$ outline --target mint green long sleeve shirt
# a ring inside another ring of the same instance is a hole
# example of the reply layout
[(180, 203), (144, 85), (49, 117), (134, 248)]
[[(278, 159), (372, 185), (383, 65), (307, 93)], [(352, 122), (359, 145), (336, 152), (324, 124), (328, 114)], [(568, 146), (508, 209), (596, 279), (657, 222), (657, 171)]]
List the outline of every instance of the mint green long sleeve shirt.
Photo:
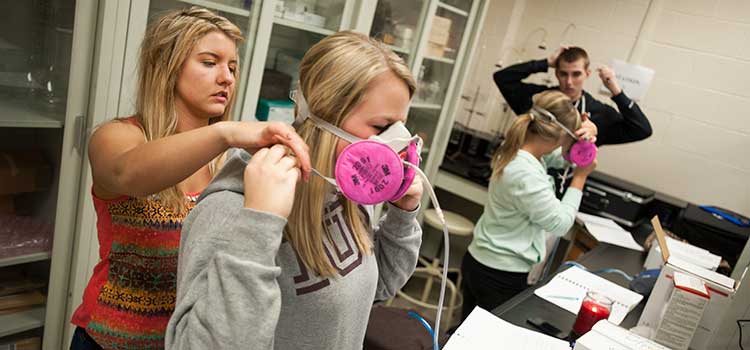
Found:
[(554, 180), (547, 173), (548, 166), (558, 168), (566, 166), (559, 149), (539, 160), (527, 151), (519, 150), (516, 156), (506, 167), (500, 177), (492, 180), (488, 192), (489, 198), (482, 215), (475, 227), (473, 239), (468, 249), (475, 259), (486, 266), (499, 270), (511, 272), (529, 272), (532, 265), (540, 262), (546, 254), (545, 239), (547, 234), (563, 236), (572, 226), (582, 198), (582, 193), (579, 189), (569, 188), (561, 200), (556, 199), (554, 191)]

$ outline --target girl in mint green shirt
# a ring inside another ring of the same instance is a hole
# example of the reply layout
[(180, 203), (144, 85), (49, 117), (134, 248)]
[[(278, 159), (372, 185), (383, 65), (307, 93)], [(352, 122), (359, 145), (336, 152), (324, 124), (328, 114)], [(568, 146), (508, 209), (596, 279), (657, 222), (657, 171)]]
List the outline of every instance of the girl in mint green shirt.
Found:
[(575, 140), (562, 126), (570, 130), (578, 130), (582, 125), (581, 117), (569, 98), (560, 92), (549, 90), (534, 96), (534, 105), (529, 113), (519, 116), (507, 132), (505, 139), (493, 158), (493, 173), (489, 188), (489, 199), (475, 228), (473, 239), (463, 260), (462, 264), (464, 304), (463, 313), (464, 319), (476, 305), (488, 310), (492, 310), (527, 287), (527, 277), (532, 265), (539, 263), (546, 256), (545, 240), (548, 235), (563, 236), (573, 224), (582, 196), (582, 189), (586, 179), (596, 166), (596, 161), (586, 167), (576, 167), (569, 187), (561, 201), (555, 197), (553, 179), (547, 173), (547, 167), (560, 168), (566, 166), (561, 152), (568, 152)]

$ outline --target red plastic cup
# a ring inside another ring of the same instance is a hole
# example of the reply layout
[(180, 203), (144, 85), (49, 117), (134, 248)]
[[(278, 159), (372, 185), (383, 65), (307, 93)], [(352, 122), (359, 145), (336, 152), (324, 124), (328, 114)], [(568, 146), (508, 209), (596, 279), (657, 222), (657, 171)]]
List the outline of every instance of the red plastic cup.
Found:
[(609, 318), (613, 302), (611, 299), (600, 293), (589, 291), (584, 299), (580, 309), (578, 313), (577, 318), (573, 327), (573, 331), (576, 336), (581, 336), (591, 330), (592, 327), (600, 320)]

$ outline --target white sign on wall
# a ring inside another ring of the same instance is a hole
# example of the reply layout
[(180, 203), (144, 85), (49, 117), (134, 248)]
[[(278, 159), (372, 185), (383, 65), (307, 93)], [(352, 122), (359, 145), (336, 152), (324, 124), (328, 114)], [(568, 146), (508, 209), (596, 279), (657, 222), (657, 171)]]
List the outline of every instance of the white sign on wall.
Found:
[[(614, 71), (620, 87), (627, 95), (630, 99), (638, 101), (641, 100), (645, 95), (653, 79), (655, 72), (653, 69), (633, 64), (620, 60), (612, 60), (609, 67)], [(609, 91), (603, 84), (599, 90), (604, 93), (608, 93)]]

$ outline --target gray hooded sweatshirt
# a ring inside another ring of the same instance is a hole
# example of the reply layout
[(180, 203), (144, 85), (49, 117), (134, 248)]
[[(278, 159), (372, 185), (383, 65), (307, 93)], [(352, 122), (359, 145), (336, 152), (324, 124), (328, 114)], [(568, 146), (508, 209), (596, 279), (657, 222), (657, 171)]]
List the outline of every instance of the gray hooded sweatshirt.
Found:
[[(359, 252), (350, 229), (345, 223), (342, 206), (337, 195), (331, 194), (326, 199), (324, 221), (332, 239), (323, 239), (327, 256), (338, 273), (334, 276), (323, 278), (306, 269), (289, 242), (282, 239), (282, 232), (287, 222), (285, 218), (268, 213), (244, 208), (243, 172), (251, 156), (243, 150), (232, 150), (229, 159), (215, 179), (202, 194), (197, 205), (184, 222), (179, 255), (176, 308), (169, 322), (166, 337), (166, 349), (361, 349), (371, 307), (374, 301), (387, 299), (403, 286), (415, 268), (421, 239), (421, 229), (416, 219), (417, 212), (407, 212), (389, 204), (386, 214), (370, 232), (374, 247), (372, 252)], [(369, 207), (362, 209), (368, 223), (373, 209)]]

